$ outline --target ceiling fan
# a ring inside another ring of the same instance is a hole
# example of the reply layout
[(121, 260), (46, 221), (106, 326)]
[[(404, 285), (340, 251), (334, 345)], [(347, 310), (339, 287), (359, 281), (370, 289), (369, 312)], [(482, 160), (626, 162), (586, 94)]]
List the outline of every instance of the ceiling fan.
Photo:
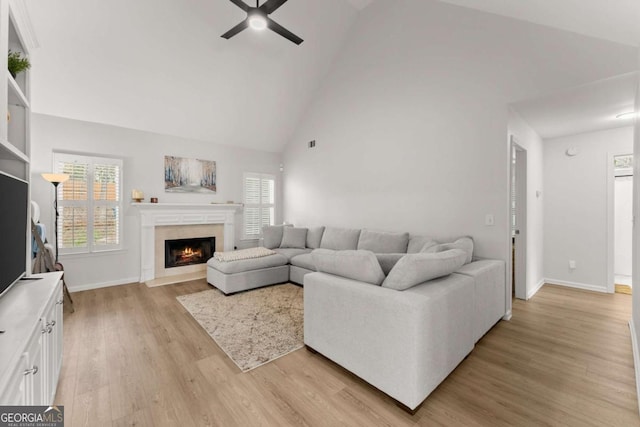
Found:
[(288, 0), (268, 0), (263, 4), (259, 6), (259, 0), (256, 0), (256, 7), (250, 7), (241, 0), (229, 0), (247, 13), (247, 18), (222, 35), (223, 38), (228, 39), (242, 31), (248, 27), (258, 30), (262, 30), (268, 28), (296, 44), (301, 44), (303, 40), (268, 17), (269, 15), (283, 5)]

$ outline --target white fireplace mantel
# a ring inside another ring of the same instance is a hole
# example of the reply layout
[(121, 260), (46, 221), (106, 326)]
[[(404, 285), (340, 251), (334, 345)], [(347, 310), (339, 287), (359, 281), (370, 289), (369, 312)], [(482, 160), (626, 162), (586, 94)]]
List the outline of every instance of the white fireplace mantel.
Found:
[(137, 209), (140, 217), (141, 237), (141, 265), (140, 282), (152, 281), (155, 277), (155, 258), (154, 254), (155, 240), (155, 227), (159, 226), (182, 225), (224, 224), (224, 251), (231, 251), (234, 247), (234, 231), (235, 215), (243, 206), (239, 204), (190, 204), (168, 203), (131, 203), (131, 206)]

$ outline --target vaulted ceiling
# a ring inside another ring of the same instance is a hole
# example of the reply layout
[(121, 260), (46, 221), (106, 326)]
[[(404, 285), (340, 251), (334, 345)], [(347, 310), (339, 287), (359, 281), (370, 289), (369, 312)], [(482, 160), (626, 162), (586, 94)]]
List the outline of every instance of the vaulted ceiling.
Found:
[(243, 11), (227, 0), (29, 0), (29, 10), (41, 46), (33, 54), (32, 89), (33, 109), (37, 112), (226, 144), (277, 151), (285, 144), (340, 47), (357, 12), (356, 6), (367, 6), (362, 1), (350, 0), (290, 0), (270, 16), (305, 40), (299, 47), (272, 32), (257, 33), (247, 30), (227, 41), (219, 36), (246, 17)]
[[(35, 112), (220, 143), (279, 152), (289, 140), (306, 109), (310, 105), (359, 16), (380, 2), (429, 1), (420, 0), (290, 0), (272, 15), (274, 20), (305, 39), (299, 47), (269, 31), (262, 33), (244, 31), (228, 41), (219, 37), (246, 15), (228, 0), (26, 0), (40, 45), (32, 54), (32, 99)], [(539, 0), (526, 2), (509, 0), (440, 0), (445, 2), (634, 46), (640, 46), (640, 0), (619, 0), (605, 3), (600, 0)]]

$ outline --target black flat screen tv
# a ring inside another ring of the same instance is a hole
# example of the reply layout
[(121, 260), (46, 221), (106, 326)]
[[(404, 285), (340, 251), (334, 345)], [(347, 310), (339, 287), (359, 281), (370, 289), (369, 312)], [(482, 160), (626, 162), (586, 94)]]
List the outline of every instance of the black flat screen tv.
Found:
[(28, 202), (28, 183), (22, 180), (0, 172), (0, 297), (14, 284), (26, 274)]

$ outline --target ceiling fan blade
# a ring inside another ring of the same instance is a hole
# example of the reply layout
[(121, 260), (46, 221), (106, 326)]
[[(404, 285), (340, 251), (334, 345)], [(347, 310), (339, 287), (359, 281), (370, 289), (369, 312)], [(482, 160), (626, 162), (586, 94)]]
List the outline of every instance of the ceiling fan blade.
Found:
[(302, 43), (304, 40), (297, 36), (268, 17), (267, 18), (267, 22), (268, 28), (298, 45)]
[(286, 2), (288, 0), (267, 0), (264, 4), (259, 7), (259, 9), (263, 11), (267, 14), (270, 14), (276, 10)]
[(241, 22), (232, 28), (221, 36), (223, 38), (228, 39), (247, 28), (249, 27), (248, 19), (245, 19), (245, 20)]
[(233, 3), (243, 10), (243, 11), (248, 12), (250, 8), (248, 5), (241, 0), (229, 0)]

